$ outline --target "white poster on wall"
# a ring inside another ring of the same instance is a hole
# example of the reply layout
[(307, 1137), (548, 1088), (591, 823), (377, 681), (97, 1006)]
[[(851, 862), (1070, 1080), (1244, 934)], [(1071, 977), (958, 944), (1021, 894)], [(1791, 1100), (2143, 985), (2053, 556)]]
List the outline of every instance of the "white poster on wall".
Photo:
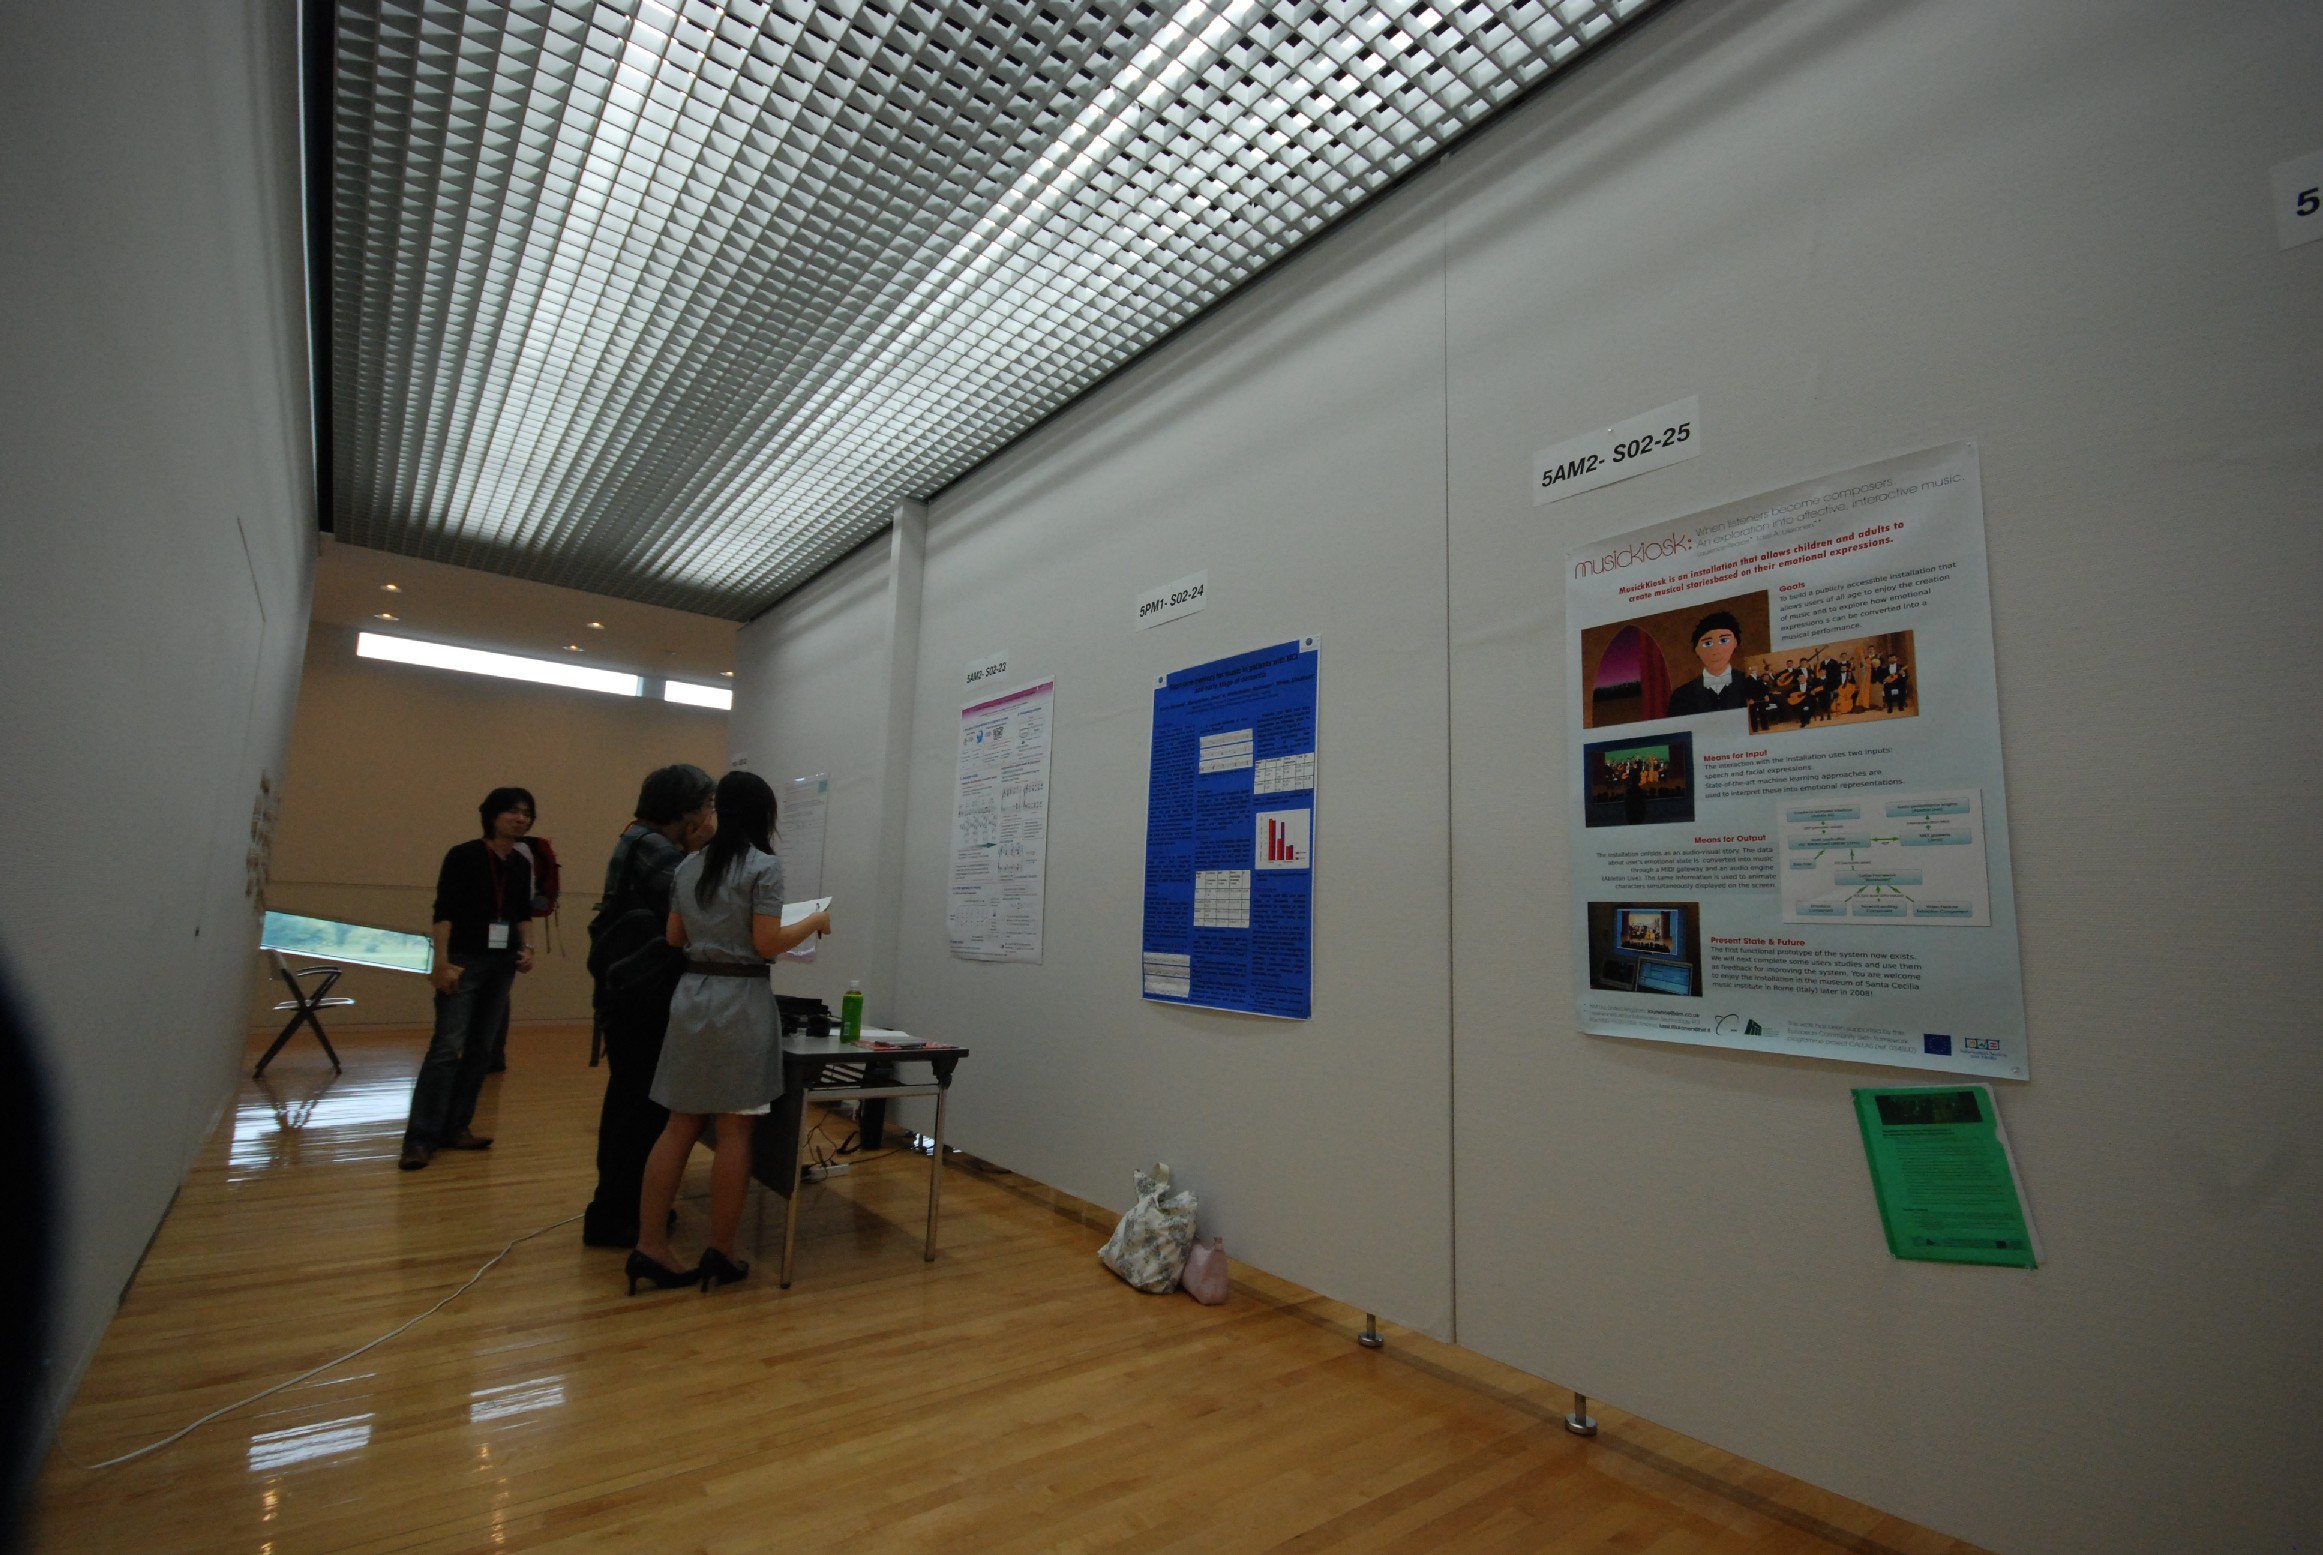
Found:
[[(829, 780), (826, 773), (788, 779), (778, 793), (778, 851), (784, 870), (785, 895), (793, 902), (805, 902), (822, 896)], [(820, 936), (814, 936), (785, 954), (791, 959), (813, 961)]]
[(947, 918), (952, 953), (969, 959), (1041, 962), (1044, 909), (1046, 820), (1053, 717), (1053, 680), (967, 705), (961, 715)]
[(1579, 1022), (1590, 1033), (2023, 1078), (2029, 1073), (2009, 856), (1977, 450), (1964, 442), (1910, 455), (1573, 549), (1567, 556), (1570, 800)]

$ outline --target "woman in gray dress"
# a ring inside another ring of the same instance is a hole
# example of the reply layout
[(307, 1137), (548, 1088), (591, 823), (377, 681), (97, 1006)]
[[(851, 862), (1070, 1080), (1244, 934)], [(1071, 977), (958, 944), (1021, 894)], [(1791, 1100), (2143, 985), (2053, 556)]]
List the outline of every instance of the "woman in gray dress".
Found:
[[(661, 1289), (698, 1282), (705, 1289), (745, 1277), (748, 1266), (733, 1257), (749, 1176), (753, 1121), (782, 1090), (779, 1020), (769, 981), (771, 960), (812, 935), (832, 932), (828, 912), (816, 912), (787, 927), (782, 924), (783, 870), (771, 846), (777, 805), (771, 786), (752, 773), (736, 770), (720, 780), (716, 791), (717, 831), (707, 846), (678, 865), (666, 939), (687, 951), (687, 969), (672, 1000), (667, 1035), (650, 1094), (671, 1115), (647, 1162), (640, 1205), (640, 1237), (625, 1270), (632, 1294), (641, 1280)], [(710, 1245), (695, 1268), (680, 1270), (668, 1242), (667, 1221), (691, 1149), (711, 1117), (715, 1117), (717, 1146), (712, 1176)]]

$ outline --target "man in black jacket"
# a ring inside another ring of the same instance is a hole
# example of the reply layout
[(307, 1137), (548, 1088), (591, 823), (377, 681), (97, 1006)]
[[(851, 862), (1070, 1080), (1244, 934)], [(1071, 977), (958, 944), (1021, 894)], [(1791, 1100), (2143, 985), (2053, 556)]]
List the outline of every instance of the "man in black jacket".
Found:
[(433, 909), (435, 1030), (415, 1081), (399, 1165), (404, 1170), (424, 1169), (437, 1149), (482, 1150), (492, 1140), (474, 1134), (470, 1127), (491, 1055), (491, 1045), (515, 975), (531, 970), (532, 876), (529, 861), (513, 846), (532, 826), (536, 811), (532, 795), (521, 787), (494, 788), (479, 807), (484, 836), (450, 848), (440, 867)]
[[(607, 975), (606, 963), (663, 940), (677, 864), (707, 841), (715, 827), (714, 780), (698, 766), (678, 764), (653, 771), (642, 784), (632, 823), (623, 832), (608, 863), (603, 899), (591, 926), (595, 1004), (603, 1023), (607, 1077), (599, 1124), (596, 1191), (583, 1219), (583, 1241), (588, 1246), (628, 1249), (636, 1246), (643, 1166), (668, 1117), (649, 1094), (665, 1036), (675, 975), (655, 975), (636, 983)], [(672, 971), (683, 966), (683, 956), (671, 952)]]

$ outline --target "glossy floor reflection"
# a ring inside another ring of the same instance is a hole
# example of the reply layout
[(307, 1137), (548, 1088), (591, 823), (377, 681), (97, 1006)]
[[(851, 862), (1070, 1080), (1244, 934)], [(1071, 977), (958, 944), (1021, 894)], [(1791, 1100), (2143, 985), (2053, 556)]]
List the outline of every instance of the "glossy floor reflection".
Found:
[(358, 1078), (351, 1074), (335, 1074), (325, 1067), (312, 1074), (271, 1072), (247, 1083), (233, 1115), (228, 1164), (229, 1179), (240, 1179), (275, 1167), (327, 1160), (358, 1161), (397, 1156), (410, 1098), (409, 1076)]
[[(781, 1202), (767, 1195), (744, 1225), (752, 1279), (719, 1291), (621, 1295), (620, 1252), (583, 1249), (575, 1222), (524, 1242), (476, 1286), (410, 1332), (139, 1461), (92, 1473), (53, 1455), (42, 1484), (38, 1549), (79, 1552), (749, 1551), (830, 1546), (882, 1551), (1184, 1550), (1650, 1550), (1656, 1555), (1966, 1551), (1965, 1547), (1602, 1407), (1595, 1442), (1563, 1433), (1561, 1389), (1396, 1329), (1381, 1354), (1351, 1343), (1358, 1313), (1239, 1267), (1234, 1299), (1219, 1309), (1129, 1292), (1094, 1262), (1111, 1216), (1039, 1185), (962, 1166), (947, 1174), (939, 1261), (919, 1259), (926, 1158), (903, 1152), (806, 1191), (795, 1288), (773, 1286)], [(585, 1028), (519, 1028), (476, 1121), (497, 1146), (399, 1173), (396, 1150), (423, 1033), (333, 1032), (347, 1071), (335, 1078), (313, 1045), (293, 1044), (238, 1101), (186, 1183), (63, 1425), (63, 1446), (84, 1463), (127, 1451), (379, 1335), (444, 1298), (514, 1236), (578, 1214), (590, 1190), (600, 1072), (587, 1069)], [(680, 1251), (701, 1246), (703, 1205), (681, 1203)], [(698, 1151), (686, 1191), (707, 1190), (708, 1152)]]

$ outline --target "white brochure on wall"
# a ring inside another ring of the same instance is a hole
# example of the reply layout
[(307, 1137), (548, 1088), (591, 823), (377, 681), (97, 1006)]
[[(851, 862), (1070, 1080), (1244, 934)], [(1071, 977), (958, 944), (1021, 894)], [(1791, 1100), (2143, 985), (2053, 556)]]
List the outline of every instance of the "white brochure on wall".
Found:
[(1041, 962), (1045, 885), (1045, 843), (1054, 693), (1053, 680), (1045, 682), (971, 703), (961, 713), (947, 918), (952, 953), (969, 959)]
[[(786, 894), (798, 898), (815, 898), (821, 894), (824, 866), (829, 779), (826, 773), (788, 779), (778, 793), (777, 851), (783, 865)], [(816, 935), (785, 954), (792, 959), (812, 962), (819, 939)]]
[(1570, 800), (1579, 1025), (1591, 1033), (2018, 1078), (2028, 1075), (1977, 452), (1963, 442), (1895, 459), (1577, 548), (1567, 555)]

